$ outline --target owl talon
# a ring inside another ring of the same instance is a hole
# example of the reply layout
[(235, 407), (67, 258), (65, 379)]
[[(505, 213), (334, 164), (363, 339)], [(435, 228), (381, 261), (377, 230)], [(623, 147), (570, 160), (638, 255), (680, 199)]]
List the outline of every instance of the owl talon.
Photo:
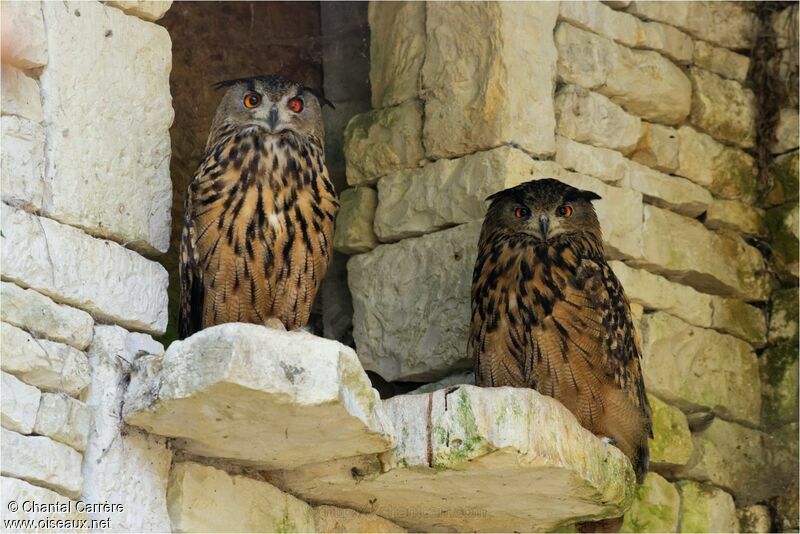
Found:
[(266, 320), (264, 324), (265, 327), (281, 331), (287, 331), (285, 325), (278, 319), (273, 317)]

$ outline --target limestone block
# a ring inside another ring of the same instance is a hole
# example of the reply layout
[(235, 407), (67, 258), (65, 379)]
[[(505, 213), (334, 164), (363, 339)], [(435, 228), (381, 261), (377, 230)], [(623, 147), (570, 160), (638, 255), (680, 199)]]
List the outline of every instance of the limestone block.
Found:
[(758, 236), (763, 237), (767, 235), (767, 229), (764, 211), (758, 208), (732, 200), (714, 200), (709, 206), (706, 214), (705, 225), (712, 230), (727, 229), (739, 232), (748, 236)]
[[(336, 109), (332, 109), (327, 106), (323, 107), (323, 118), (325, 129), (325, 163), (336, 191), (341, 191), (347, 187), (346, 174), (346, 164), (344, 150), (344, 137), (346, 126), (353, 117), (370, 110), (369, 101), (342, 102), (335, 102)], [(343, 56), (348, 58), (348, 63), (352, 58), (343, 52)], [(339, 50), (335, 43), (330, 44)]]
[(581, 426), (562, 404), (531, 389), (460, 386), (422, 395), (401, 395), (384, 402), (400, 438), (395, 449), (379, 457), (369, 456), (306, 466), (296, 470), (268, 473), (269, 481), (305, 500), (352, 508), (358, 511), (375, 513), (413, 531), (548, 531), (579, 520), (620, 515), (632, 501), (635, 477), (628, 461), (616, 447), (606, 445)]
[(798, 237), (800, 237), (800, 210), (796, 202), (767, 210), (766, 220), (772, 242), (772, 261), (780, 278), (786, 281), (796, 281), (799, 273), (798, 256)]
[(734, 80), (727, 80), (703, 69), (692, 67), (689, 72), (692, 83), (692, 99), (691, 122), (717, 139), (736, 144), (745, 148), (753, 148), (755, 144), (755, 132), (756, 102), (754, 93)]
[(314, 519), (312, 510), (309, 505), (263, 481), (236, 475), (231, 475), (220, 469), (192, 462), (182, 462), (174, 464), (170, 472), (167, 500), (173, 532), (314, 532)]
[(773, 72), (777, 74), (776, 86), (774, 88), (775, 96), (781, 104), (790, 107), (798, 107), (799, 102), (798, 95), (800, 76), (798, 76), (800, 48), (796, 45), (781, 51), (769, 60), (769, 67)]
[(771, 22), (776, 38), (778, 48), (783, 49), (798, 45), (797, 44), (798, 10), (796, 6), (790, 5), (780, 11), (773, 13)]
[(730, 495), (721, 489), (691, 481), (679, 481), (676, 485), (681, 497), (681, 514), (678, 532), (738, 532), (738, 520), (733, 499)]
[(403, 168), (416, 167), (424, 157), (422, 145), (422, 107), (418, 100), (404, 102), (397, 106), (356, 115), (348, 123), (345, 133), (345, 143), (344, 147), (346, 162), (347, 183), (352, 186), (375, 183), (379, 177)]
[(750, 64), (750, 60), (747, 56), (733, 52), (725, 48), (717, 47), (704, 41), (697, 41), (694, 48), (693, 63), (697, 66), (714, 73), (724, 78), (741, 82), (745, 82)]
[(43, 115), (38, 82), (20, 70), (8, 64), (3, 64), (2, 69), (2, 91), (0, 91), (0, 106), (3, 115), (13, 115), (37, 122), (43, 121)]
[(602, 0), (602, 3), (611, 7), (615, 9), (623, 9), (627, 7), (631, 2), (631, 0)]
[(160, 264), (148, 260), (117, 244), (93, 238), (79, 230), (42, 217), (36, 217), (17, 210), (5, 208), (0, 211), (4, 239), (0, 240), (0, 249), (3, 259), (3, 279), (35, 290), (64, 303), (86, 310), (99, 320), (159, 334), (164, 333), (167, 323), (167, 272)]
[(640, 43), (642, 30), (640, 21), (634, 16), (615, 10), (600, 2), (561, 2), (559, 8), (559, 20), (568, 22), (570, 25), (605, 36), (629, 47), (634, 47)]
[[(769, 429), (798, 420), (798, 395), (800, 391), (798, 387), (798, 353), (797, 346), (796, 342), (783, 342), (770, 347), (764, 352), (759, 360), (763, 390), (762, 416), (765, 424)], [(791, 290), (796, 292), (796, 288)]]
[(756, 533), (768, 533), (772, 531), (772, 519), (769, 509), (763, 505), (752, 505), (741, 509), (737, 509), (737, 515), (739, 522), (739, 532)]
[(752, 424), (759, 424), (761, 405), (761, 388), (757, 358), (750, 345), (736, 338), (710, 330), (694, 327), (664, 312), (645, 315), (642, 321), (643, 372), (648, 391), (662, 399), (687, 411), (696, 411), (703, 408), (709, 408), (724, 417)]
[(366, 252), (374, 248), (378, 243), (373, 226), (378, 199), (377, 191), (367, 186), (357, 186), (342, 192), (339, 197), (340, 207), (336, 217), (334, 240), (334, 249), (345, 254), (356, 254)]
[(752, 203), (757, 195), (757, 183), (753, 158), (743, 151), (721, 144), (708, 135), (697, 131), (689, 126), (684, 126), (679, 129), (679, 164), (676, 174), (683, 176), (708, 189), (716, 196), (726, 199), (739, 199), (746, 203)]
[(313, 508), (315, 532), (322, 533), (386, 533), (407, 532), (405, 529), (386, 519), (371, 513), (367, 514), (357, 512), (352, 509), (323, 505)]
[[(166, 439), (148, 434), (122, 424), (122, 403), (132, 363), (139, 352), (158, 353), (164, 349), (146, 335), (129, 333), (120, 326), (97, 326), (89, 353), (91, 382), (84, 401), (91, 411), (91, 428), (83, 468), (84, 483), (83, 498), (86, 502), (101, 502), (106, 501), (122, 504), (124, 511), (113, 515), (114, 528), (128, 532), (170, 532), (171, 528), (166, 502), (167, 482), (173, 455)], [(93, 519), (102, 519), (104, 514), (94, 512), (88, 515)]]
[(44, 196), (44, 173), (45, 163), (44, 156), (45, 134), (43, 126), (27, 119), (7, 115), (0, 118), (0, 136), (3, 146), (3, 157), (0, 163), (0, 174), (2, 174), (1, 197), (5, 203), (22, 208), (28, 211), (37, 211), (42, 208)]
[(785, 108), (780, 111), (779, 118), (775, 133), (776, 141), (771, 145), (770, 150), (773, 154), (781, 154), (788, 151), (797, 149), (800, 144), (799, 138), (800, 124), (800, 120), (797, 108)]
[(693, 40), (685, 33), (672, 26), (655, 22), (641, 22), (642, 36), (640, 40), (639, 47), (656, 51), (661, 53), (676, 62), (682, 64), (687, 64), (691, 63), (693, 58), (694, 44)]
[(337, 342), (316, 337), (304, 332), (281, 332), (258, 325), (232, 323), (206, 329), (186, 340), (172, 344), (162, 358), (155, 358), (134, 375), (125, 400), (124, 415), (126, 422), (156, 434), (176, 438), (175, 445), (197, 455), (225, 458), (260, 467), (294, 467), (307, 463), (385, 451), (393, 446), (393, 429), (353, 350)]
[(631, 157), (634, 161), (668, 173), (677, 170), (679, 163), (679, 142), (677, 130), (669, 127), (653, 123), (642, 122), (642, 134), (635, 151)]
[(577, 86), (570, 85), (559, 90), (555, 99), (555, 109), (558, 134), (579, 142), (620, 151), (625, 155), (634, 151), (642, 132), (641, 119), (629, 114), (606, 97)]
[(21, 479), (58, 492), (70, 498), (80, 497), (82, 484), (81, 467), (82, 455), (72, 448), (42, 436), (27, 436), (2, 428), (0, 432), (0, 443), (4, 452), (3, 462), (0, 471), (2, 475)]
[(45, 340), (33, 338), (25, 331), (5, 323), (0, 323), (3, 343), (3, 357), (0, 364), (3, 370), (16, 376), (26, 382), (46, 391), (63, 391), (73, 396), (79, 396), (89, 383), (89, 370), (86, 354), (70, 346)]
[(3, 59), (22, 69), (30, 69), (46, 65), (48, 57), (48, 44), (42, 12), (41, 2), (33, 1), (12, 0), (4, 2), (2, 16), (2, 32), (4, 36)]
[(556, 30), (555, 38), (558, 51), (557, 71), (559, 80), (565, 83), (574, 84), (596, 91), (606, 96), (629, 112), (654, 122), (669, 124), (679, 124), (688, 116), (691, 108), (692, 89), (690, 81), (677, 66), (657, 52), (640, 50), (632, 50), (615, 43), (608, 38), (561, 23)]
[(798, 152), (795, 151), (776, 157), (769, 167), (769, 175), (772, 181), (772, 187), (766, 198), (767, 205), (777, 205), (794, 200), (798, 200), (798, 193), (800, 189), (798, 185), (798, 178), (800, 175), (798, 168)]
[(651, 469), (656, 471), (660, 469), (686, 465), (692, 457), (693, 447), (692, 436), (687, 419), (681, 410), (665, 403), (652, 395), (648, 395), (648, 399), (652, 412), (653, 433), (654, 437), (649, 439)]
[[(45, 119), (50, 131), (46, 151), (49, 164), (47, 168), (48, 192), (44, 210), (47, 215), (67, 224), (82, 227), (91, 234), (111, 239), (146, 252), (165, 252), (169, 245), (172, 186), (169, 172), (170, 146), (169, 128), (173, 119), (169, 81), (171, 65), (171, 41), (165, 28), (131, 17), (97, 2), (68, 2), (42, 3), (48, 38), (49, 62), (40, 79)], [(81, 91), (65, 91), (72, 87), (81, 87)]]
[(626, 166), (626, 172), (622, 184), (643, 194), (645, 200), (654, 205), (665, 208), (689, 217), (696, 217), (706, 211), (713, 201), (711, 194), (705, 189), (686, 179), (666, 174), (635, 162), (629, 161)]
[(634, 262), (672, 280), (689, 285), (701, 291), (736, 297), (746, 300), (766, 300), (771, 290), (771, 281), (763, 258), (757, 249), (745, 243), (741, 237), (732, 233), (713, 232), (706, 229), (702, 223), (656, 207), (645, 205), (642, 233), (643, 259)]
[[(775, 511), (775, 527), (786, 530), (797, 529), (800, 516), (799, 510), (800, 506), (800, 497), (798, 490), (798, 477), (794, 476), (792, 480), (785, 482), (778, 495), (769, 501)], [(782, 468), (788, 473), (798, 473), (798, 423), (795, 421), (779, 429), (772, 434), (777, 442), (777, 446), (785, 448), (789, 453), (783, 458), (786, 463)]]
[(798, 315), (798, 291), (794, 288), (776, 290), (771, 297), (770, 309), (769, 332), (768, 338), (771, 343), (775, 343), (785, 341), (796, 341), (798, 337), (798, 326), (799, 322)]
[[(557, 147), (555, 161), (566, 169), (592, 176), (615, 186), (624, 179), (627, 163), (624, 157), (617, 151), (576, 142), (571, 139), (559, 135), (555, 138)], [(637, 146), (637, 154), (640, 147)]]
[[(80, 522), (87, 518), (85, 512), (79, 512), (77, 503), (51, 490), (36, 486), (22, 480), (3, 476), (0, 480), (0, 491), (4, 520), (23, 520), (33, 521), (35, 525), (42, 520)], [(19, 508), (15, 513), (9, 512), (9, 505), (12, 501), (18, 504)], [(36, 507), (29, 506), (23, 507), (22, 503), (35, 503)], [(64, 511), (49, 511), (52, 509)], [(58, 531), (70, 531), (64, 529)], [(37, 529), (41, 531), (47, 530)]]
[(675, 487), (657, 473), (649, 472), (642, 484), (636, 487), (633, 504), (630, 509), (626, 512), (621, 532), (677, 532), (680, 510), (680, 495)]
[(473, 369), (456, 373), (448, 376), (435, 382), (428, 383), (409, 392), (409, 394), (417, 394), (428, 393), (442, 389), (455, 385), (475, 385), (475, 377)]
[(30, 434), (36, 420), (36, 416), (40, 401), (41, 393), (37, 388), (24, 383), (12, 375), (5, 372), (0, 372), (0, 422), (4, 428), (23, 434)]
[(0, 299), (2, 303), (0, 310), (0, 318), (4, 322), (23, 329), (37, 337), (68, 344), (80, 350), (85, 349), (92, 340), (94, 322), (90, 315), (80, 310), (56, 303), (51, 299), (31, 289), (24, 289), (14, 284), (6, 282), (0, 282)]
[(555, 151), (553, 102), (552, 95), (555, 87), (556, 51), (552, 37), (559, 7), (556, 3), (497, 2), (455, 3), (429, 2), (426, 6), (427, 12), (426, 25), (427, 37), (425, 59), (422, 71), (422, 86), (425, 103), (424, 142), (427, 156), (432, 159), (457, 156), (506, 144), (514, 144), (531, 154), (548, 157)]
[(392, 106), (407, 100), (418, 98), (421, 79), (421, 71), (425, 55), (425, 29), (426, 5), (420, 2), (402, 1), (385, 3), (375, 2), (369, 5), (368, 15), (370, 31), (370, 83), (373, 107), (377, 109)]
[(711, 1), (685, 2), (677, 3), (666, 1), (633, 1), (628, 7), (626, 11), (644, 19), (663, 22), (677, 27), (697, 38), (728, 48), (739, 49), (750, 49), (755, 34), (756, 20), (755, 14), (745, 6), (732, 3), (722, 3)]
[(70, 446), (79, 451), (85, 451), (88, 440), (91, 416), (90, 411), (86, 404), (64, 394), (52, 393), (43, 393), (33, 430), (36, 434), (49, 437), (54, 440)]
[(712, 314), (710, 327), (720, 331), (743, 339), (757, 348), (763, 347), (766, 343), (766, 335), (767, 331), (766, 318), (763, 310), (757, 307), (746, 303), (741, 300), (716, 296), (711, 296)]
[(107, 4), (120, 9), (127, 14), (135, 16), (148, 21), (155, 21), (161, 19), (166, 13), (172, 5), (172, 0), (104, 0)]

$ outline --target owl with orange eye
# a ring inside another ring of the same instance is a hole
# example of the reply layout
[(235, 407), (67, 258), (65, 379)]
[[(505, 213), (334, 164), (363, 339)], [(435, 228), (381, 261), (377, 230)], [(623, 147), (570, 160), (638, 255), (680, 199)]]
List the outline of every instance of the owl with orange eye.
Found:
[(292, 330), (306, 325), (316, 295), (331, 260), (334, 223), (339, 203), (325, 163), (321, 106), (331, 104), (316, 91), (275, 74), (219, 82), (215, 87), (227, 89), (215, 114), (203, 159), (187, 190), (180, 256), (181, 300), (179, 331), (182, 338), (213, 325), (232, 322), (247, 322)]
[[(640, 482), (646, 474), (649, 460), (648, 437), (652, 436), (651, 413), (646, 396), (640, 362), (640, 347), (625, 291), (605, 260), (601, 228), (592, 202), (601, 198), (596, 193), (578, 189), (554, 179), (537, 179), (489, 196), (490, 204), (482, 228), (472, 283), (471, 316), (468, 350), (473, 360), (477, 385), (488, 387), (508, 386), (532, 388), (563, 403), (585, 428), (619, 448), (631, 461)], [(622, 518), (579, 524), (579, 531), (617, 531), (621, 525)]]

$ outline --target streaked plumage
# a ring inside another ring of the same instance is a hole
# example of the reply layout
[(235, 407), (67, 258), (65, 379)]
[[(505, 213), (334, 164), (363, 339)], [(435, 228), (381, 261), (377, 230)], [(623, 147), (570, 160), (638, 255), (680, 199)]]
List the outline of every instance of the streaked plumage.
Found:
[(181, 250), (181, 280), (182, 302), (179, 329), (182, 338), (211, 325), (237, 321), (264, 324), (277, 319), (288, 329), (296, 329), (307, 322), (316, 293), (328, 267), (332, 251), (333, 228), (338, 202), (324, 162), (323, 133), (319, 97), (301, 85), (277, 76), (263, 76), (252, 78), (219, 83), (228, 89), (219, 106), (210, 133), (204, 158), (187, 192)]

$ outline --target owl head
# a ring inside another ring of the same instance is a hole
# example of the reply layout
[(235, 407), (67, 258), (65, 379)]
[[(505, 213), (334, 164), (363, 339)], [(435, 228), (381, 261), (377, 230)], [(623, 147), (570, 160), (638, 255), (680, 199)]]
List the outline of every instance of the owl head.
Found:
[(551, 178), (546, 178), (527, 182), (491, 195), (486, 199), (491, 201), (485, 220), (494, 229), (500, 229), (505, 233), (526, 235), (538, 243), (548, 243), (566, 239), (579, 234), (592, 236), (601, 241), (601, 231), (597, 216), (591, 202), (602, 197), (591, 191), (581, 190)]
[(212, 134), (224, 128), (238, 131), (249, 128), (257, 129), (266, 135), (280, 136), (285, 132), (292, 132), (297, 135), (315, 137), (321, 144), (324, 138), (321, 106), (326, 104), (334, 107), (331, 103), (315, 91), (297, 82), (275, 75), (264, 75), (223, 81), (214, 84), (216, 88), (228, 88), (218, 106), (212, 126)]

